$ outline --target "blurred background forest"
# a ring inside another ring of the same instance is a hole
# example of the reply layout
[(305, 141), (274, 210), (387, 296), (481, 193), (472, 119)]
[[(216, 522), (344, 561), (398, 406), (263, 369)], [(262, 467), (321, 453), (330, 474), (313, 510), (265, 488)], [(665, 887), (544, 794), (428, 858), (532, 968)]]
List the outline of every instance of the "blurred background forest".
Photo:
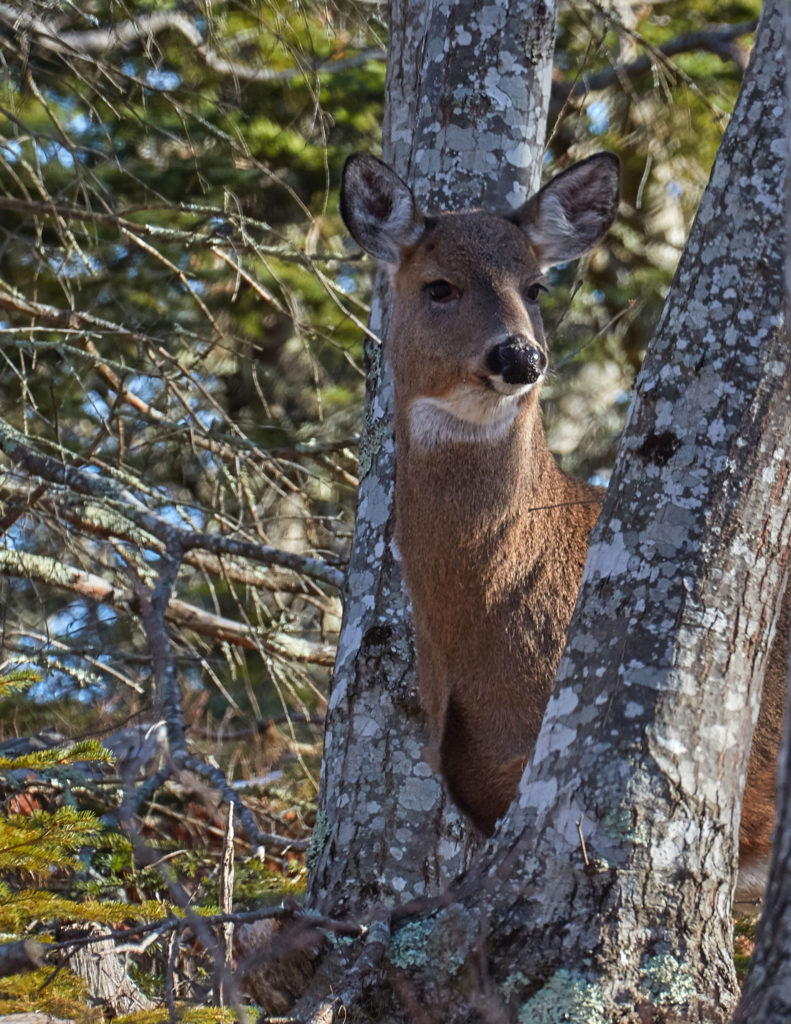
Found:
[[(0, 584), (3, 610), (0, 661), (0, 922), (3, 942), (32, 936), (50, 942), (71, 922), (157, 921), (181, 903), (207, 914), (229, 905), (220, 867), (229, 792), (241, 797), (261, 834), (237, 838), (234, 910), (302, 890), (320, 768), (323, 716), (341, 611), (341, 577), (353, 527), (359, 426), (365, 382), (363, 337), (373, 266), (350, 246), (336, 209), (340, 170), (351, 151), (379, 149), (387, 36), (387, 8), (374, 0), (265, 0), (0, 2)], [(760, 3), (711, 0), (591, 3), (561, 2), (545, 175), (601, 148), (617, 152), (624, 168), (623, 206), (607, 242), (586, 263), (555, 270), (543, 306), (554, 371), (543, 393), (549, 443), (567, 470), (606, 483), (636, 372), (657, 319), (745, 68)], [(190, 951), (170, 952), (164, 933), (132, 959), (140, 1003), (219, 1000), (206, 967), (185, 964)], [(45, 969), (9, 975), (0, 985), (0, 1012), (37, 1007), (68, 1015), (87, 1003), (77, 975)], [(173, 590), (166, 613), (173, 658), (159, 657), (150, 609)], [(187, 751), (173, 771), (162, 767), (166, 742)], [(134, 845), (141, 835), (158, 857), (142, 858)], [(187, 739), (176, 733), (181, 699)], [(174, 543), (181, 556), (167, 579)]]

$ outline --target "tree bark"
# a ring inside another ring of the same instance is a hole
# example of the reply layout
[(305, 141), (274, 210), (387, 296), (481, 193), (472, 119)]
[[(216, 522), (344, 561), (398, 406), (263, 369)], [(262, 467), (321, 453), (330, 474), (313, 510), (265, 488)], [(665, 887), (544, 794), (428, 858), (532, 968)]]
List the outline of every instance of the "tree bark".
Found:
[[(790, 696), (787, 700), (783, 744), (778, 766), (775, 834), (772, 861), (764, 909), (760, 922), (749, 972), (744, 985), (741, 999), (732, 1024), (785, 1024), (791, 1017), (791, 873), (788, 866), (791, 862), (791, 729)], [(787, 174), (785, 184), (786, 222), (786, 302), (791, 294), (791, 234), (788, 227), (788, 218), (791, 211), (791, 177)], [(786, 55), (791, 54), (791, 8), (783, 5), (784, 42)], [(791, 62), (786, 63), (786, 106), (791, 111)], [(787, 122), (785, 143), (787, 168), (791, 166), (791, 126)], [(791, 669), (787, 686), (791, 696)]]
[[(127, 974), (123, 959), (117, 954), (114, 940), (110, 936), (105, 940), (78, 947), (69, 952), (66, 959), (71, 970), (85, 980), (92, 1005), (104, 1006), (117, 1016), (151, 1008), (152, 1003), (138, 988)], [(88, 934), (100, 935), (108, 930), (97, 924), (76, 925), (64, 930), (64, 936), (77, 937)]]
[[(418, 701), (410, 614), (393, 539), (393, 483), (395, 467), (391, 378), (378, 344), (368, 342), (369, 386), (362, 443), (358, 512), (345, 596), (345, 610), (327, 719), (322, 780), (307, 900), (328, 914), (359, 913), (375, 903), (398, 903), (439, 891), (462, 869), (468, 846), (468, 828), (458, 812), (449, 805), (440, 781), (420, 756), (428, 735)], [(503, 208), (520, 203), (539, 183), (548, 102), (556, 16), (554, 3), (528, 0), (506, 5), (465, 0), (393, 0), (383, 138), (384, 158), (408, 181), (426, 207), (460, 208), (480, 204)], [(380, 338), (386, 336), (388, 299), (385, 281), (379, 281), (372, 309), (371, 331)]]

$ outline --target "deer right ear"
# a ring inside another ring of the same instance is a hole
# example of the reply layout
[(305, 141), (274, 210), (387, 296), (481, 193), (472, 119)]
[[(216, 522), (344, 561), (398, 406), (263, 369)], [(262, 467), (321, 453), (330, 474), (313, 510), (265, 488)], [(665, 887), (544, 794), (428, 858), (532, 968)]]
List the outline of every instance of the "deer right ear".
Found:
[(542, 270), (577, 258), (590, 250), (604, 235), (615, 217), (619, 201), (620, 161), (612, 153), (602, 152), (576, 163), (557, 176), (513, 214), (510, 219), (524, 231), (530, 240)]
[(399, 263), (401, 248), (417, 241), (423, 229), (424, 218), (418, 209), (410, 189), (391, 168), (370, 154), (354, 154), (347, 159), (343, 172), (340, 196), (340, 210), (343, 220), (351, 235), (364, 251), (378, 259), (388, 263)]

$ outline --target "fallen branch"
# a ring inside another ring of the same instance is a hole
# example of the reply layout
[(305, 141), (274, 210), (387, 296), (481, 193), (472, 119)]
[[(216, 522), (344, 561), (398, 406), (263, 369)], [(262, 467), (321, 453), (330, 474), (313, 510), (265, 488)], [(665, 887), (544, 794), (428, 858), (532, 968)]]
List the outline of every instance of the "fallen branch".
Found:
[[(306, 922), (318, 929), (349, 938), (354, 938), (365, 934), (365, 928), (360, 925), (315, 914), (303, 909), (293, 900), (289, 899), (273, 907), (263, 907), (252, 910), (199, 916), (201, 924), (207, 927), (214, 927), (232, 924), (236, 927), (242, 924), (268, 919), (286, 919)], [(133, 924), (117, 929), (109, 929), (100, 934), (80, 936), (45, 945), (36, 943), (45, 949), (47, 962), (55, 959), (56, 953), (110, 940), (127, 941), (133, 936), (143, 936), (153, 932), (164, 935), (174, 931), (180, 934), (193, 928), (195, 922), (190, 918), (170, 914), (160, 920)], [(10, 943), (10, 947), (21, 943)]]

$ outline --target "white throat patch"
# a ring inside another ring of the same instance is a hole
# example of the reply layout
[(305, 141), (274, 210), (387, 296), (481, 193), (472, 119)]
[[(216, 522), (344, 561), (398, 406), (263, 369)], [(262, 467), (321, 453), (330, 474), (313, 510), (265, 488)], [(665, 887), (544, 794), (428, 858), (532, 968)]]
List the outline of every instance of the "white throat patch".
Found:
[(502, 439), (511, 427), (519, 411), (519, 400), (536, 385), (523, 385), (515, 389), (506, 385), (508, 392), (504, 393), (475, 384), (462, 384), (444, 397), (423, 397), (412, 400), (410, 407), (410, 432), (412, 441), (424, 449), (448, 442), (490, 442)]

